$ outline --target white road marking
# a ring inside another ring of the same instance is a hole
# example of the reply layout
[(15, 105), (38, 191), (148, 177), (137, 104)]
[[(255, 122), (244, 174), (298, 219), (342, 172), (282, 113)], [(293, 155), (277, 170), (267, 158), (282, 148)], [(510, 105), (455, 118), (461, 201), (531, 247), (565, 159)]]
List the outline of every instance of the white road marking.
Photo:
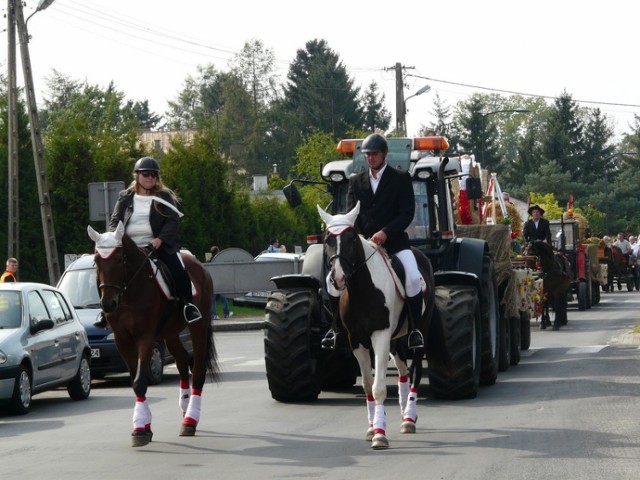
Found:
[(594, 346), (589, 346), (575, 347), (570, 349), (565, 353), (568, 354), (579, 354), (592, 353), (596, 353), (607, 347), (609, 345), (592, 345)]

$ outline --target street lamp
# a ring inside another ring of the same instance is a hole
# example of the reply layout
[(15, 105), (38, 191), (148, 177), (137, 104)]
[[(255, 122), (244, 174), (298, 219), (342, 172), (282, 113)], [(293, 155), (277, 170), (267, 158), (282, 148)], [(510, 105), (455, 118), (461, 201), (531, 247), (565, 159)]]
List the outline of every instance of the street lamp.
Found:
[(486, 117), (494, 114), (503, 113), (531, 113), (531, 111), (527, 109), (503, 109), (487, 112), (480, 112), (482, 119), (481, 145), (481, 164), (484, 165), (485, 136), (486, 124)]
[(611, 155), (605, 159), (605, 197), (605, 235), (609, 235), (609, 211), (610, 205), (608, 183), (609, 165), (609, 161), (619, 156), (634, 156), (637, 154), (633, 152), (618, 152)]
[(404, 100), (403, 105), (403, 116), (401, 124), (403, 136), (407, 134), (406, 121), (407, 108), (406, 107), (407, 101), (411, 98), (421, 95), (430, 91), (432, 87), (429, 85), (425, 85), (416, 92), (416, 93), (409, 96)]

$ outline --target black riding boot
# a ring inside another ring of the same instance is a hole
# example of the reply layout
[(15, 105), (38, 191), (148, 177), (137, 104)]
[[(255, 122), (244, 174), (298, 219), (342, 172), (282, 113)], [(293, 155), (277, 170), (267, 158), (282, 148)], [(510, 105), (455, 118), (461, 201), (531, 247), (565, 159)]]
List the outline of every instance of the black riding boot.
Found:
[(187, 273), (184, 269), (180, 269), (179, 272), (174, 272), (174, 279), (176, 283), (176, 287), (178, 290), (179, 297), (183, 304), (183, 313), (185, 320), (189, 323), (191, 323), (202, 319), (202, 315), (197, 306), (192, 303), (193, 299), (191, 291), (191, 282)]
[(422, 294), (420, 293), (413, 297), (408, 297), (406, 300), (408, 308), (408, 328), (409, 332), (408, 339), (408, 345), (410, 349), (424, 348), (424, 339), (422, 333), (416, 328), (417, 320), (421, 318), (422, 314), (423, 300)]
[(96, 328), (105, 329), (109, 326), (109, 325), (102, 311), (100, 311), (97, 316), (96, 319), (93, 324)]
[(339, 297), (329, 296), (333, 318), (331, 327), (321, 341), (321, 348), (334, 350), (338, 346), (346, 346), (346, 342), (344, 338), (344, 333), (340, 331), (339, 324), (340, 326), (339, 311)]

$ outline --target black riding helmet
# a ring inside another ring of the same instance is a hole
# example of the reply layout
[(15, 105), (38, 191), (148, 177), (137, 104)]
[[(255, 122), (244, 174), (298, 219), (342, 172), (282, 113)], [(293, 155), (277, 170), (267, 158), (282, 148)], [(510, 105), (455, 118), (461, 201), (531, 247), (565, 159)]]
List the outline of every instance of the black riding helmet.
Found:
[(383, 135), (377, 134), (372, 134), (367, 136), (363, 142), (360, 150), (364, 153), (380, 151), (387, 152), (388, 150), (388, 146), (387, 141)]
[(161, 172), (159, 164), (157, 160), (151, 157), (144, 157), (136, 161), (134, 168), (134, 172), (136, 173), (144, 171), (153, 171), (157, 173)]

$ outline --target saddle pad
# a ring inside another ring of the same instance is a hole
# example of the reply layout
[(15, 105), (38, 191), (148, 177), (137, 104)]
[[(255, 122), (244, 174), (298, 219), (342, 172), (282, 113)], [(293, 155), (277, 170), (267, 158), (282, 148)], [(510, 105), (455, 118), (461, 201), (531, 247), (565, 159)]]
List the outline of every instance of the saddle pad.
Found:
[[(152, 267), (153, 275), (156, 281), (158, 286), (167, 300), (172, 300), (175, 298), (171, 294), (168, 282), (163, 271), (159, 269), (156, 263), (150, 262)], [(196, 290), (195, 286), (192, 281), (190, 281), (191, 285), (192, 295), (196, 296)]]

